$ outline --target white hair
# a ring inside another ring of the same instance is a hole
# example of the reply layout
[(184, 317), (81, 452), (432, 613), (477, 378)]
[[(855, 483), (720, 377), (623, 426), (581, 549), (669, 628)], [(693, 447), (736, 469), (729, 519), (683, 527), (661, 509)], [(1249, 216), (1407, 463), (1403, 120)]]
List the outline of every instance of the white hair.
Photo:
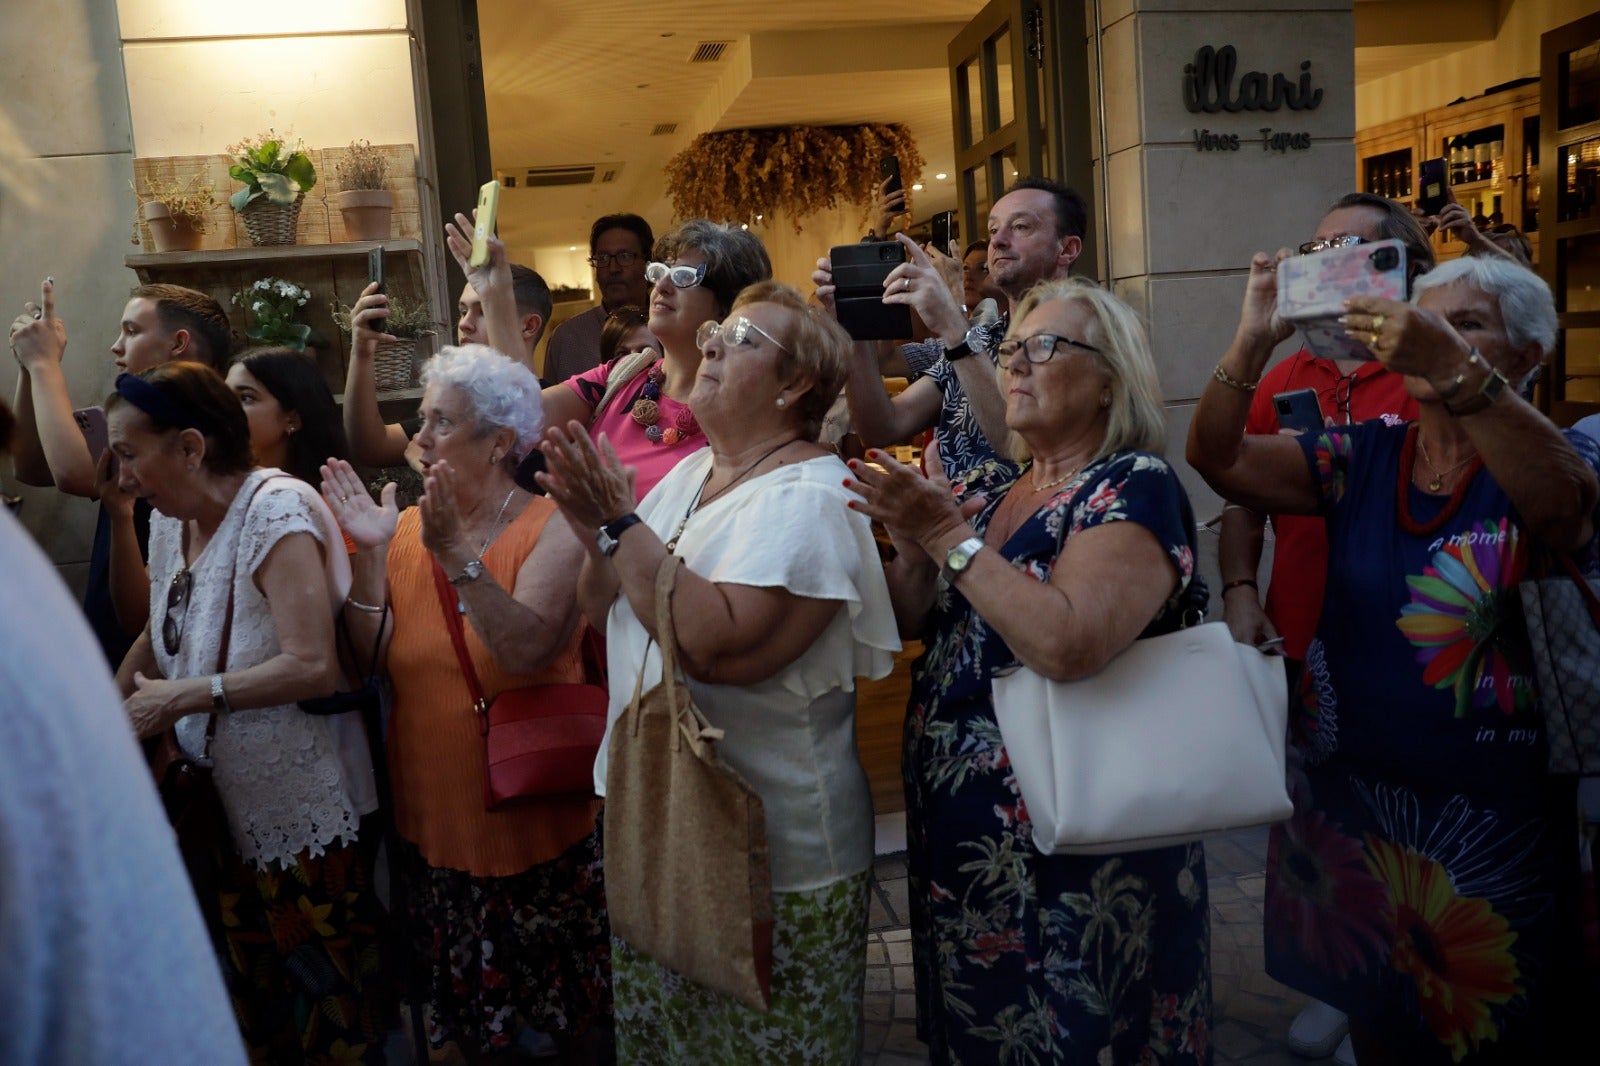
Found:
[(1524, 266), (1499, 256), (1462, 256), (1438, 266), (1418, 277), (1413, 286), (1412, 302), (1416, 303), (1424, 292), (1458, 282), (1465, 282), (1497, 300), (1509, 345), (1519, 351), (1530, 343), (1539, 346), (1541, 359), (1548, 357), (1555, 348), (1557, 329), (1557, 313), (1551, 292), (1542, 278)]
[(457, 346), (446, 346), (424, 363), (419, 377), (424, 387), (435, 385), (456, 387), (466, 398), (480, 436), (504, 428), (510, 428), (517, 438), (510, 455), (519, 460), (532, 450), (542, 426), (542, 404), (538, 379), (525, 365), (482, 343)]

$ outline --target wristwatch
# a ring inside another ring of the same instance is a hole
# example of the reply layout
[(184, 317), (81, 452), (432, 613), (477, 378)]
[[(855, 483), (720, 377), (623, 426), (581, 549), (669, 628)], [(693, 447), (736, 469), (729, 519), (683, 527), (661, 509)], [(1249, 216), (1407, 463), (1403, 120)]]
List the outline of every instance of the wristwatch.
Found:
[(962, 340), (952, 347), (945, 349), (943, 356), (947, 361), (955, 361), (965, 358), (986, 347), (986, 332), (980, 327), (974, 326), (968, 330)]
[(623, 532), (642, 521), (637, 514), (630, 512), (602, 525), (596, 535), (596, 543), (603, 555), (610, 556), (616, 551)]
[(971, 559), (986, 545), (980, 537), (969, 537), (958, 544), (947, 553), (941, 574), (947, 584), (952, 584), (970, 565)]
[(463, 586), (481, 577), (484, 572), (484, 566), (481, 559), (474, 559), (465, 564), (460, 574), (450, 579), (450, 585), (458, 587)]
[(214, 711), (231, 711), (231, 705), (228, 700), (224, 689), (221, 674), (215, 674), (211, 676), (210, 693)]

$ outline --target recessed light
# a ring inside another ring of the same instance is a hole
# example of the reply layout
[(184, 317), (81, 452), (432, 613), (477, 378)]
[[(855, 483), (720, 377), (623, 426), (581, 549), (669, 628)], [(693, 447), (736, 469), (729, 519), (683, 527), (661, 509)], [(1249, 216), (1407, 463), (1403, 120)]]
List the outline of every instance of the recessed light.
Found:
[(742, 223), (740, 227), (742, 231), (747, 231), (750, 225)]
[(577, 251), (577, 246), (569, 246), (569, 252), (573, 252)]
[(755, 221), (759, 222), (763, 220), (763, 215), (758, 213), (755, 217)]
[(914, 183), (911, 187), (913, 191), (920, 191), (924, 188), (923, 184), (919, 183)]
[(670, 38), (676, 35), (672, 32), (665, 32), (660, 34), (660, 38)]
[(641, 83), (636, 86), (636, 88), (641, 90), (650, 88), (648, 83)]
[(943, 172), (934, 174), (937, 180), (944, 180), (947, 178), (947, 174)]

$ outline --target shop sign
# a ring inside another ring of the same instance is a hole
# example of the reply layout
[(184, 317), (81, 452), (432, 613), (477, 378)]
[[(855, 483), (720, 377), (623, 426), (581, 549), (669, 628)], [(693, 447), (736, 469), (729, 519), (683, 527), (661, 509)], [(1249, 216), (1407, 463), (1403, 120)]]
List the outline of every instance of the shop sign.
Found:
[[(1298, 80), (1292, 80), (1284, 74), (1249, 71), (1234, 81), (1238, 65), (1236, 49), (1230, 44), (1217, 48), (1207, 45), (1197, 50), (1194, 61), (1184, 67), (1184, 103), (1188, 112), (1212, 114), (1249, 112), (1275, 112), (1285, 107), (1292, 111), (1314, 111), (1322, 101), (1323, 89), (1312, 87), (1310, 60), (1301, 63)], [(1259, 127), (1260, 144), (1263, 151), (1308, 150), (1312, 141), (1309, 133), (1276, 130), (1270, 127)], [(1196, 128), (1193, 132), (1196, 151), (1238, 151), (1245, 143), (1239, 134)]]

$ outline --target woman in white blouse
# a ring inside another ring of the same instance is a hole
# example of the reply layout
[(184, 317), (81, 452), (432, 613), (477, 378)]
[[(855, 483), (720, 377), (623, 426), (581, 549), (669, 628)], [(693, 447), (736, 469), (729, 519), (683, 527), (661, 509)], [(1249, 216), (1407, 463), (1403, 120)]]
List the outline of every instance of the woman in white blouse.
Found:
[(333, 693), (340, 682), (332, 619), (351, 582), (340, 531), (314, 487), (274, 469), (254, 469), (246, 413), (221, 376), (202, 364), (175, 361), (140, 375), (121, 374), (105, 407), (121, 490), (151, 503), (150, 620), (117, 673), (130, 719), (141, 739), (175, 727), (178, 744), (190, 758), (209, 757), (226, 827), (209, 848), (185, 844), (192, 875), (201, 870), (213, 884), (197, 884), (251, 1056), (280, 1062), (381, 1054), (385, 1020), (375, 947), (382, 914), (371, 884), (372, 849), (357, 843), (361, 817), (377, 807), (367, 748), (347, 737), (349, 722), (304, 714), (297, 702)]
[[(660, 681), (660, 653), (653, 646), (655, 576), (665, 553), (683, 559), (670, 608), (680, 659), (696, 704), (725, 735), (718, 752), (762, 796), (776, 917), (770, 1011), (764, 1014), (690, 981), (612, 938), (618, 1060), (631, 1063), (730, 1062), (841, 1063), (860, 1055), (868, 876), (874, 852), (871, 800), (854, 737), (855, 678), (886, 676), (899, 643), (877, 549), (867, 519), (846, 509), (845, 466), (815, 442), (823, 417), (844, 382), (850, 341), (832, 318), (814, 313), (791, 287), (764, 281), (741, 292), (725, 322), (702, 325), (698, 339), (704, 353), (689, 403), (711, 447), (681, 462), (635, 505), (630, 471), (597, 450), (579, 423), (549, 430), (544, 447), (550, 471), (540, 479), (590, 551), (578, 587), (584, 614), (607, 631), (614, 725), (642, 672), (646, 689)], [(603, 744), (595, 769), (596, 789), (605, 792), (608, 747)]]

